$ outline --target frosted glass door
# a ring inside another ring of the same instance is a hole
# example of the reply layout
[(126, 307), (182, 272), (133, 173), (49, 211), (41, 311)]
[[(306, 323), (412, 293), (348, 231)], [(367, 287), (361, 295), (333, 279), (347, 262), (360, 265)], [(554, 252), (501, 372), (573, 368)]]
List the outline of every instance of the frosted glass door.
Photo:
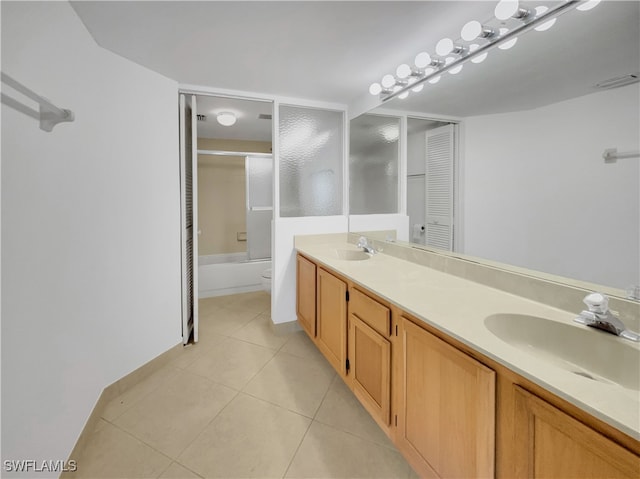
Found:
[(273, 199), (273, 163), (272, 156), (266, 157), (246, 157), (245, 161), (246, 183), (246, 200), (247, 210), (246, 214), (247, 230), (247, 244), (248, 260), (271, 258), (271, 229), (273, 213), (272, 203)]
[(280, 217), (296, 217), (341, 215), (343, 211), (343, 132), (344, 112), (290, 106), (282, 105), (279, 111), (279, 136), (280, 148), (279, 178), (280, 192)]
[(366, 114), (358, 117), (350, 122), (350, 147), (349, 168), (350, 214), (391, 214), (398, 213), (399, 144), (400, 118)]

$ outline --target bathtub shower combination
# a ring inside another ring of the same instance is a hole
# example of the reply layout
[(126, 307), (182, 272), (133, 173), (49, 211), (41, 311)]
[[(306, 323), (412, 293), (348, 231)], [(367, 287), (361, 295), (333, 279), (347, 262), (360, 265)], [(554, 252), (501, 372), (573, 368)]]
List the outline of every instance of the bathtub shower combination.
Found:
[(200, 298), (219, 296), (261, 290), (271, 293), (271, 239), (272, 217), (272, 183), (273, 171), (272, 158), (269, 154), (245, 157), (246, 189), (246, 205), (247, 251), (239, 253), (226, 253), (205, 255), (198, 258), (198, 293)]
[(255, 260), (249, 260), (247, 253), (234, 253), (230, 254), (219, 254), (199, 256), (199, 297), (201, 298), (255, 291), (270, 288), (271, 259)]

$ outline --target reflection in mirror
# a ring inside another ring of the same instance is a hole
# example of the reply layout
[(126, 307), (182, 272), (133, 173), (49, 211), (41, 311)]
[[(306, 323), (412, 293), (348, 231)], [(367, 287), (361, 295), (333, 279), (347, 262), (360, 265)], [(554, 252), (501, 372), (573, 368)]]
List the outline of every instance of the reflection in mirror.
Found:
[(410, 228), (409, 236), (410, 242), (451, 251), (453, 250), (454, 179), (454, 172), (456, 160), (455, 138), (457, 129), (456, 124), (442, 121), (414, 118), (407, 118), (407, 212)]
[(398, 213), (398, 178), (399, 154), (400, 118), (394, 117), (365, 114), (358, 117), (350, 122), (350, 143), (349, 166), (350, 183), (349, 190), (350, 198), (349, 209), (351, 215), (371, 214)]
[[(445, 75), (437, 85), (426, 84), (423, 91), (404, 100), (395, 99), (384, 104), (384, 112), (436, 118), (459, 118), (459, 167), (455, 172), (458, 202), (454, 206), (456, 252), (496, 262), (615, 288), (625, 297), (625, 291), (640, 283), (640, 159), (637, 154), (640, 147), (640, 87), (634, 81), (640, 68), (640, 3), (609, 1), (588, 12), (572, 11), (562, 15), (550, 31), (530, 32), (520, 38), (516, 46), (507, 52), (494, 50), (482, 64), (468, 64), (460, 75)], [(611, 148), (630, 153), (630, 157), (613, 162), (603, 160), (603, 153)], [(415, 194), (414, 180), (407, 176), (407, 194)], [(420, 224), (412, 215), (410, 238), (414, 237), (413, 225)]]

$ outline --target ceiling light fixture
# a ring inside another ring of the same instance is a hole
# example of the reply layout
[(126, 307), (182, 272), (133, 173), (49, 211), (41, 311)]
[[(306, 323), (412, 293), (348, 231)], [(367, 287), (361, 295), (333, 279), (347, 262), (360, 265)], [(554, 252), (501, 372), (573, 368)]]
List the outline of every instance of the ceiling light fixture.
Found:
[[(441, 39), (435, 46), (436, 59), (427, 52), (419, 52), (414, 59), (414, 68), (406, 64), (397, 66), (396, 75), (386, 74), (379, 83), (370, 84), (369, 91), (372, 95), (379, 95), (382, 101), (385, 102), (401, 95), (405, 99), (410, 91), (417, 92), (422, 90), (426, 82), (434, 84), (440, 81), (443, 73), (448, 72), (455, 75), (460, 72), (467, 61), (477, 64), (482, 62), (487, 58), (489, 50), (497, 48), (504, 50), (512, 48), (516, 43), (519, 35), (534, 29), (538, 31), (545, 31), (554, 25), (558, 16), (575, 8), (584, 11), (589, 10), (597, 5), (601, 0), (566, 0), (550, 8), (543, 6), (532, 9), (521, 7), (518, 0), (500, 0), (494, 10), (496, 18), (486, 24), (475, 20), (467, 22), (461, 30), (461, 39), (456, 41), (447, 37)], [(514, 27), (512, 19), (519, 20)], [(495, 25), (497, 19), (499, 24)]]
[[(539, 31), (545, 31), (551, 28), (556, 22), (557, 18), (554, 18), (534, 28), (534, 30)], [(540, 6), (535, 8), (536, 16), (539, 16), (543, 14), (548, 11), (548, 7), (544, 6)]]
[(222, 112), (217, 115), (217, 119), (218, 123), (224, 126), (231, 126), (235, 124), (237, 120), (237, 119), (234, 113), (228, 112)]
[(403, 79), (408, 78), (411, 74), (412, 72), (410, 66), (406, 64), (399, 65), (396, 71), (396, 76), (401, 79)]
[[(507, 50), (513, 47), (516, 43), (518, 39), (518, 38), (514, 36), (509, 40), (504, 42), (499, 45), (498, 44), (498, 48), (503, 50)], [(499, 32), (500, 32), (501, 37), (505, 37), (506, 35), (509, 31), (509, 29), (505, 28), (500, 28)]]
[(587, 11), (592, 9), (597, 6), (600, 2), (602, 0), (589, 0), (585, 2), (580, 3), (582, 4), (577, 7), (577, 10), (583, 11)]
[[(477, 64), (482, 62), (487, 58), (488, 54), (488, 52), (486, 52), (482, 54), (471, 59), (471, 62)], [(480, 47), (480, 45), (476, 43), (469, 45), (469, 50), (470, 52), (474, 52), (476, 50)]]
[(527, 8), (521, 7), (518, 0), (500, 0), (494, 10), (495, 17), (499, 20), (507, 20), (510, 18), (516, 18), (525, 21), (531, 18), (535, 15), (534, 11)]
[(478, 38), (490, 38), (496, 35), (496, 31), (494, 28), (485, 26), (478, 21), (472, 20), (464, 25), (461, 31), (461, 39), (467, 42), (470, 42)]

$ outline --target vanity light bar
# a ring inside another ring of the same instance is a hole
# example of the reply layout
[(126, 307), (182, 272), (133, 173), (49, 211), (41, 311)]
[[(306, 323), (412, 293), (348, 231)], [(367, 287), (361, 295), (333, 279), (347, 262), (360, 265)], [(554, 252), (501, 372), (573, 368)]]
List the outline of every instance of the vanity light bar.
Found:
[[(368, 91), (373, 95), (379, 95), (382, 101), (386, 102), (397, 97), (406, 98), (411, 90), (429, 81), (434, 84), (439, 80), (441, 75), (452, 70), (454, 74), (460, 71), (464, 63), (487, 54), (488, 51), (505, 44), (510, 41), (515, 42), (517, 36), (542, 25), (570, 10), (593, 2), (597, 4), (594, 0), (569, 0), (553, 8), (547, 10), (534, 17), (536, 10), (532, 10), (533, 14), (511, 17), (521, 21), (521, 24), (500, 35), (496, 34), (490, 35), (478, 36), (488, 41), (474, 50), (454, 42), (454, 48), (451, 53), (455, 55), (458, 48), (458, 58), (448, 62), (438, 58), (433, 58), (430, 64), (424, 69), (433, 71), (425, 75), (421, 70), (412, 70), (410, 76), (417, 79), (411, 83), (405, 78), (399, 78), (392, 75), (385, 75), (382, 84), (376, 83), (372, 84)], [(483, 32), (487, 27), (482, 24)], [(517, 9), (518, 14), (523, 9)], [(417, 91), (422, 90), (421, 86)], [(392, 77), (395, 81), (391, 82)]]

